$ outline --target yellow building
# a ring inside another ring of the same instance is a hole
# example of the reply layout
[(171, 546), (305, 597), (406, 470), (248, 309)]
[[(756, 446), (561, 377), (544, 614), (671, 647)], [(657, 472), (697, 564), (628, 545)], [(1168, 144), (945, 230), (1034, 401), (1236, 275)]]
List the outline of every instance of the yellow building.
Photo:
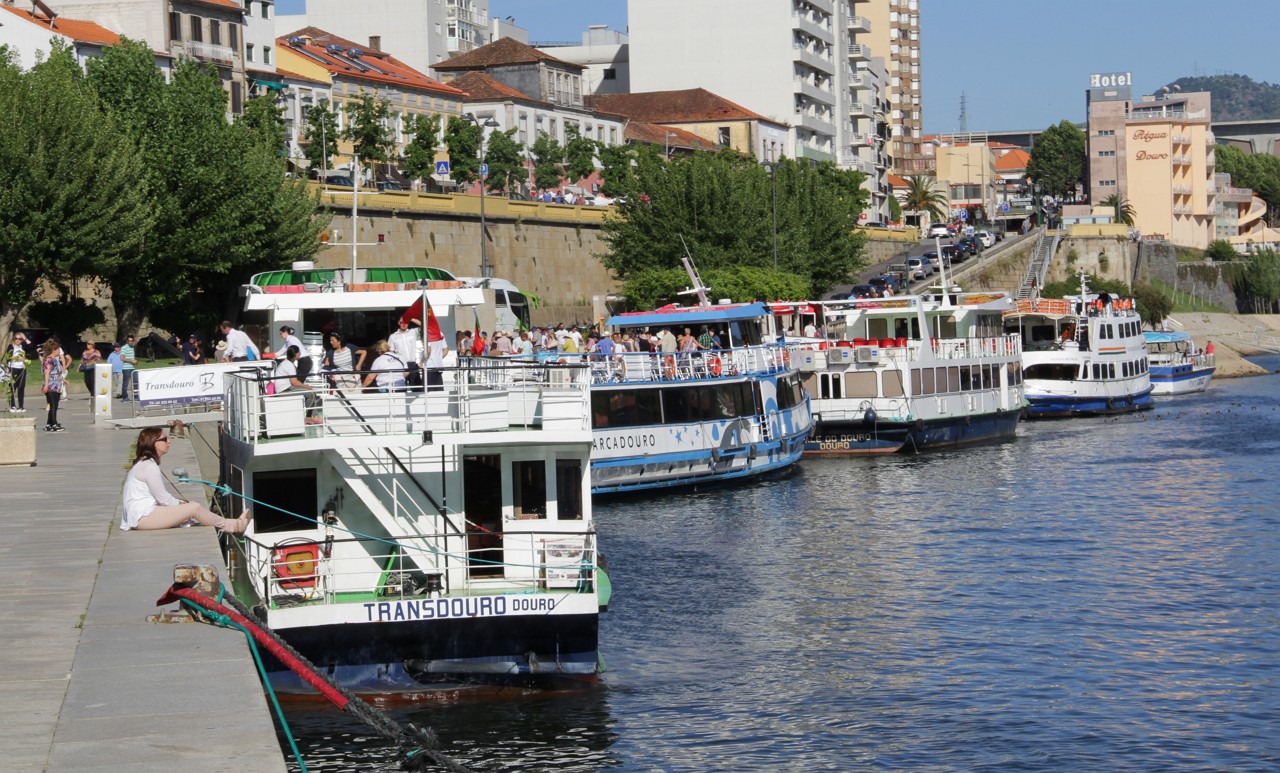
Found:
[(957, 216), (959, 210), (977, 206), (982, 206), (988, 218), (995, 217), (995, 189), (998, 178), (996, 172), (996, 156), (985, 142), (964, 142), (950, 145), (940, 143), (934, 150), (935, 168), (938, 182), (948, 196), (952, 216)]

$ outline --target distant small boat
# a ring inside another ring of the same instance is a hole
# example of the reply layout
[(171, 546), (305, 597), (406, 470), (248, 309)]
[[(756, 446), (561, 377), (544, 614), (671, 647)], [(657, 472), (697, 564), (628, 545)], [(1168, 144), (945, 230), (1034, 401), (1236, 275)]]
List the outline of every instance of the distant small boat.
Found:
[(1153, 395), (1171, 395), (1198, 392), (1206, 389), (1216, 369), (1216, 358), (1214, 354), (1198, 351), (1190, 335), (1183, 332), (1168, 332), (1152, 331), (1143, 333), (1148, 354)]

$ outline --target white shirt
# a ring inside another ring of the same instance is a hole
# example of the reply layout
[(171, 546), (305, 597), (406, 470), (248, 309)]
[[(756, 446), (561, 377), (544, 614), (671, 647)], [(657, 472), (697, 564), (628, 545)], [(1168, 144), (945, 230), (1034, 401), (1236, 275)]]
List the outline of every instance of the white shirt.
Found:
[(280, 349), (274, 353), (277, 359), (284, 359), (287, 354), (287, 350), (289, 346), (297, 346), (300, 353), (299, 358), (306, 358), (310, 357), (310, 352), (305, 348), (300, 340), (294, 335), (290, 334), (285, 337)]
[(226, 356), (229, 359), (248, 356), (248, 352), (251, 351), (257, 356), (259, 352), (247, 334), (240, 330), (232, 329), (226, 335), (226, 341), (227, 345)]
[(406, 364), (418, 361), (417, 353), (418, 347), (418, 331), (411, 328), (402, 332), (398, 331), (390, 335), (387, 340), (392, 352), (399, 356)]
[(375, 382), (380, 388), (390, 389), (402, 388), (406, 385), (404, 371), (407, 366), (406, 362), (400, 359), (393, 353), (389, 352), (379, 356), (371, 367), (371, 371), (378, 371)]
[(159, 465), (151, 459), (145, 459), (132, 466), (127, 476), (123, 488), (122, 501), (121, 530), (135, 529), (142, 518), (149, 514), (159, 505), (176, 505), (180, 502), (165, 489), (163, 478)]
[(811, 323), (806, 325), (803, 330), (803, 336), (811, 338), (816, 336), (817, 332), (816, 326)]
[(440, 368), (444, 366), (444, 359), (447, 353), (448, 349), (444, 339), (429, 342), (427, 346), (427, 353), (426, 366), (433, 368)]

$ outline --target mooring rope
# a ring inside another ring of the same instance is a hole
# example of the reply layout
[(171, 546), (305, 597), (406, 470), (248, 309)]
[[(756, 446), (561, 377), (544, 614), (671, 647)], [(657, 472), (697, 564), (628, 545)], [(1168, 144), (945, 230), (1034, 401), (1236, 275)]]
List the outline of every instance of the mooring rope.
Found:
[(282, 663), (336, 706), (360, 719), (383, 736), (395, 742), (398, 750), (403, 756), (401, 770), (424, 771), (434, 764), (450, 771), (466, 772), (470, 770), (438, 750), (440, 740), (432, 730), (411, 724), (402, 725), (383, 712), (370, 705), (350, 691), (336, 684), (261, 621), (241, 602), (221, 587), (218, 596), (230, 606), (208, 597), (191, 588), (175, 584), (157, 602), (157, 606), (178, 602), (189, 603), (197, 607), (212, 620), (219, 622), (222, 617), (242, 628)]

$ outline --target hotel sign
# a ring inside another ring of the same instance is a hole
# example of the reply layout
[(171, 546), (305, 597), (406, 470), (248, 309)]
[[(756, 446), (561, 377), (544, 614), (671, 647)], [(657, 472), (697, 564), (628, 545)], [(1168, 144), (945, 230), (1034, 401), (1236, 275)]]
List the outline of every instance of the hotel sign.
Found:
[(1121, 73), (1106, 73), (1100, 74), (1096, 73), (1090, 75), (1090, 88), (1096, 88), (1125, 87), (1131, 87), (1133, 83), (1131, 72), (1123, 72)]

